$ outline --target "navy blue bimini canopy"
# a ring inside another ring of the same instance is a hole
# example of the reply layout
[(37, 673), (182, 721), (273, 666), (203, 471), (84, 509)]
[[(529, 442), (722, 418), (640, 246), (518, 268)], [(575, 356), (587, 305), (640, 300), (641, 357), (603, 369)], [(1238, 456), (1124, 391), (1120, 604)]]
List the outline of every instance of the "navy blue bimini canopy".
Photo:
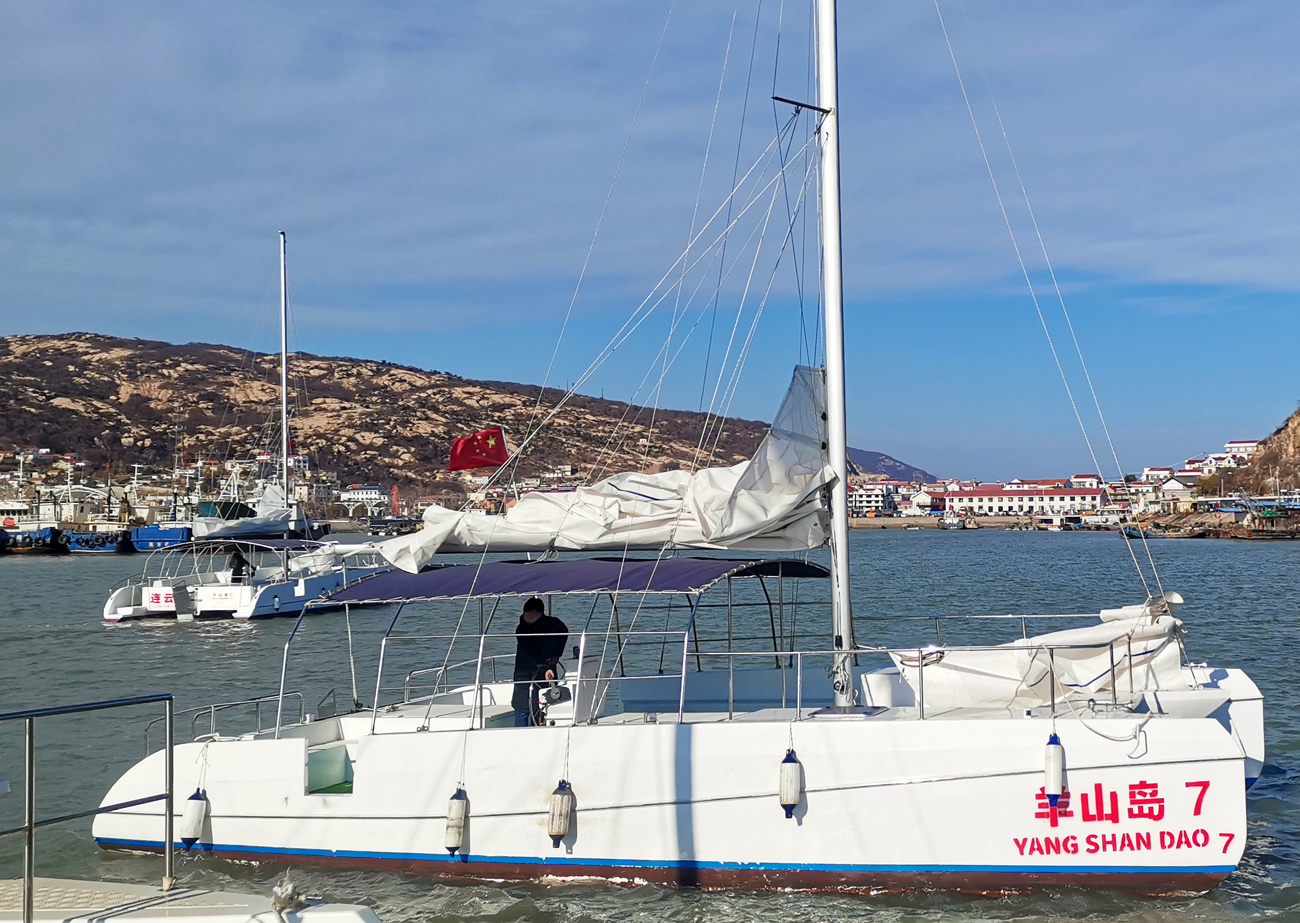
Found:
[(675, 558), (660, 560), (633, 560), (596, 558), (564, 561), (496, 562), (483, 564), (441, 565), (415, 574), (395, 570), (369, 576), (333, 592), (328, 598), (333, 603), (377, 604), (419, 600), (559, 594), (644, 593), (658, 594), (701, 593), (726, 577), (781, 576), (795, 578), (826, 578), (830, 572), (820, 565), (794, 560), (742, 560), (711, 558)]

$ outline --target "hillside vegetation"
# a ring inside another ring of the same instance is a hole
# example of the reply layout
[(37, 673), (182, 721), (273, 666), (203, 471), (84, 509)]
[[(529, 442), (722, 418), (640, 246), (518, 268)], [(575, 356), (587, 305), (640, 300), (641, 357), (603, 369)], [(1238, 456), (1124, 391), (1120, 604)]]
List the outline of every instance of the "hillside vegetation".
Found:
[[(0, 442), (46, 447), (58, 453), (78, 452), (96, 469), (140, 463), (169, 467), (178, 452), (187, 460), (247, 458), (278, 443), (279, 355), (256, 354), (220, 345), (167, 343), (78, 333), (58, 336), (13, 336), (0, 338)], [(321, 469), (337, 471), (341, 479), (419, 486), (444, 479), (451, 439), (491, 426), (504, 425), (513, 443), (531, 429), (539, 388), (531, 385), (461, 379), (456, 375), (367, 360), (292, 354), (291, 430), (297, 449)], [(651, 433), (649, 409), (578, 395), (551, 423), (520, 462), (520, 475), (536, 474), (555, 464), (577, 464), (582, 475), (622, 470), (655, 470), (692, 464), (705, 415), (693, 412), (658, 409)], [(748, 457), (768, 429), (763, 422), (724, 419), (713, 464), (730, 464)], [(562, 396), (548, 388), (542, 400), (543, 412)]]

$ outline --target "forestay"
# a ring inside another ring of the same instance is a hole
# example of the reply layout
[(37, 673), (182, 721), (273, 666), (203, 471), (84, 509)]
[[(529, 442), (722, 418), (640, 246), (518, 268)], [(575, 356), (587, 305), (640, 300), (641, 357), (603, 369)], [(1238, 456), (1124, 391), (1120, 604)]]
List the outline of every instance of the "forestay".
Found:
[(823, 489), (835, 480), (825, 449), (825, 385), (822, 370), (798, 366), (770, 431), (750, 460), (731, 466), (656, 473), (620, 473), (572, 492), (528, 492), (503, 516), (490, 516), (432, 506), (425, 512), (422, 530), (381, 543), (378, 547), (389, 561), (406, 572), (418, 572), (439, 551), (617, 550), (655, 548), (686, 548), (776, 552), (820, 547), (825, 541), (828, 522)]

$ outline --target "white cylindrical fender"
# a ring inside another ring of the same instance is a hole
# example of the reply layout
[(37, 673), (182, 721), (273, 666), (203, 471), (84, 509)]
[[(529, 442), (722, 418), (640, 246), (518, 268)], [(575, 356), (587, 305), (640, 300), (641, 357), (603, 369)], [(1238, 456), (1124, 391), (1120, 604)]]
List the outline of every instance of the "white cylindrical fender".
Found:
[(803, 775), (802, 766), (793, 749), (789, 749), (779, 767), (779, 780), (778, 789), (779, 801), (785, 812), (786, 818), (792, 818), (795, 810), (803, 799)]
[(552, 839), (554, 848), (559, 848), (561, 841), (570, 833), (571, 818), (574, 808), (574, 797), (572, 788), (567, 781), (562, 779), (550, 797), (550, 805), (548, 821), (548, 834)]
[(1053, 731), (1045, 748), (1044, 791), (1050, 806), (1056, 807), (1064, 790), (1064, 750), (1057, 735)]
[(197, 789), (185, 802), (179, 827), (179, 837), (183, 846), (188, 851), (201, 838), (204, 824), (208, 813), (209, 802), (204, 790)]
[(444, 844), (450, 855), (454, 856), (463, 845), (465, 827), (469, 811), (469, 805), (467, 794), (463, 788), (458, 788), (449, 802)]

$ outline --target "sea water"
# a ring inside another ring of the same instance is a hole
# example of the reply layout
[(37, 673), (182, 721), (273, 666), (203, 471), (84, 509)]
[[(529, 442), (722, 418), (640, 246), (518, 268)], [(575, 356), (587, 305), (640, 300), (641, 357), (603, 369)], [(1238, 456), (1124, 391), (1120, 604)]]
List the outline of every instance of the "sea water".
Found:
[[(1064, 891), (998, 898), (974, 898), (942, 893), (891, 895), (701, 892), (652, 886), (622, 887), (603, 884), (458, 884), (394, 873), (297, 868), (293, 875), (313, 895), (373, 905), (387, 923), (449, 921), (682, 921), (995, 920), (1239, 920), (1258, 916), (1300, 919), (1300, 851), (1300, 543), (1163, 540), (1149, 543), (1160, 583), (1152, 576), (1146, 550), (1111, 533), (1039, 533), (866, 530), (852, 533), (853, 595), (860, 643), (899, 645), (933, 640), (933, 615), (1070, 613), (1142, 601), (1145, 591), (1129, 552), (1137, 554), (1150, 587), (1176, 590), (1186, 598), (1187, 649), (1192, 659), (1245, 668), (1265, 694), (1268, 756), (1263, 775), (1248, 795), (1249, 839), (1241, 866), (1224, 884), (1204, 897), (1156, 900), (1118, 894)], [(11, 556), (0, 559), (0, 711), (160, 692), (174, 692), (180, 709), (274, 693), (291, 621), (104, 624), (100, 613), (110, 585), (140, 570), (142, 557), (97, 556), (54, 558)], [(43, 720), (38, 725), (38, 814), (45, 817), (96, 806), (116, 777), (144, 753), (143, 727), (162, 710), (152, 706), (129, 714), (113, 712)], [(38, 874), (151, 883), (161, 876), (160, 859), (100, 852), (85, 821), (41, 830), (38, 839)], [(343, 617), (328, 613), (310, 618), (294, 644), (288, 686), (305, 691), (309, 711), (331, 690), (342, 707), (352, 696)], [(178, 855), (178, 875), (186, 884), (267, 892), (284, 871), (277, 865), (237, 865), (209, 857)], [(371, 610), (352, 614), (360, 699), (373, 699), (376, 651), (390, 614)], [(0, 727), (0, 774), (14, 789), (0, 798), (0, 829), (21, 823), (22, 746), (19, 726)], [(1019, 619), (973, 628), (955, 641), (1007, 639), (1020, 633)], [(21, 873), (21, 838), (0, 841), (0, 878)], [(177, 739), (185, 740), (208, 719), (186, 715), (177, 719)], [(811, 639), (819, 629), (805, 610), (799, 634)], [(447, 631), (460, 611), (445, 613)]]

